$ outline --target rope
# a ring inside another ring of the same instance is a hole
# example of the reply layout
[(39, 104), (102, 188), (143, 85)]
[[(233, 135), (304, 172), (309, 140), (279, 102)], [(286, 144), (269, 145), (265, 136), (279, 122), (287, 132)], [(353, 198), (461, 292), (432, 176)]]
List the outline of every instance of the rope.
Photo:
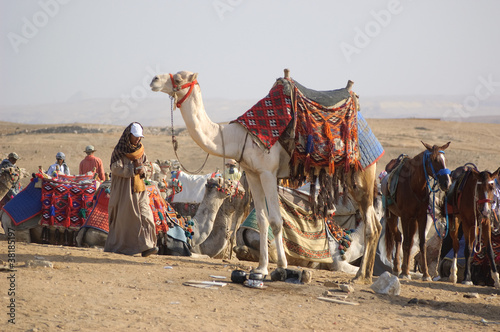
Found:
[(200, 168), (195, 171), (190, 171), (186, 169), (180, 160), (177, 153), (178, 145), (175, 135), (173, 120), (173, 112), (175, 108), (174, 106), (177, 98), (177, 97), (174, 93), (174, 96), (170, 96), (171, 104), (171, 129), (172, 139), (173, 149), (176, 157), (183, 171), (189, 174), (200, 174), (203, 169), (208, 159), (209, 155), (208, 153), (203, 163)]

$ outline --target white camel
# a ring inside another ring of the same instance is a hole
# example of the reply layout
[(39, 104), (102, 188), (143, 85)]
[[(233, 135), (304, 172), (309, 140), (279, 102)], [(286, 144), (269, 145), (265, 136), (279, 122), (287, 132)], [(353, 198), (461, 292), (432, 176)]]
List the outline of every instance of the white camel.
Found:
[[(261, 239), (259, 264), (254, 272), (268, 275), (268, 250), (267, 241), (269, 224), (275, 237), (278, 259), (277, 268), (281, 272), (288, 267), (282, 240), (282, 219), (280, 214), (277, 187), (278, 179), (287, 178), (290, 172), (289, 167), (290, 156), (279, 142), (274, 144), (269, 151), (265, 151), (251, 140), (247, 138), (247, 130), (238, 123), (230, 123), (225, 125), (214, 123), (208, 116), (205, 110), (196, 73), (182, 71), (175, 74), (163, 74), (155, 76), (150, 85), (153, 91), (161, 91), (171, 96), (180, 110), (188, 131), (195, 142), (207, 153), (221, 157), (239, 160), (242, 168), (246, 173), (249, 185), (254, 201)], [(355, 279), (367, 283), (371, 283), (377, 243), (381, 230), (381, 226), (375, 215), (373, 207), (373, 191), (376, 175), (376, 165), (372, 164), (364, 170), (346, 176), (348, 185), (351, 195), (360, 207), (362, 218), (365, 223), (364, 231), (365, 239), (365, 249), (361, 266)], [(266, 203), (268, 212), (266, 216)]]

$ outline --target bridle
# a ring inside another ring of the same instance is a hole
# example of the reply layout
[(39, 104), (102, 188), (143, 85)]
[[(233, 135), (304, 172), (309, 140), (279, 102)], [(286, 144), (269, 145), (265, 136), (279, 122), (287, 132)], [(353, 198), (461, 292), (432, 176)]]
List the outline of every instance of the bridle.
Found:
[[(169, 74), (173, 89), (173, 94), (174, 95), (170, 96), (171, 100), (171, 128), (173, 149), (176, 157), (182, 169), (186, 172), (190, 174), (199, 174), (202, 170), (208, 160), (209, 154), (207, 153), (205, 160), (202, 165), (198, 170), (194, 171), (190, 171), (186, 169), (180, 160), (177, 153), (178, 143), (175, 136), (173, 114), (174, 106), (180, 109), (182, 104), (190, 95), (193, 89), (193, 86), (198, 83), (196, 79), (191, 82), (179, 86), (176, 84), (172, 74)], [(182, 100), (177, 101), (178, 97), (177, 98), (176, 92), (180, 91), (184, 89), (189, 88), (188, 92), (180, 99)]]
[[(435, 229), (440, 238), (444, 238), (448, 235), (449, 228), (449, 224), (447, 206), (447, 197), (445, 194), (445, 203), (446, 215), (445, 236), (441, 237), (441, 232), (438, 231), (436, 224), (437, 220), (435, 217), (435, 194), (439, 191), (438, 184), (439, 180), (438, 179), (439, 176), (450, 175), (451, 171), (443, 164), (444, 168), (441, 169), (436, 172), (432, 164), (431, 156), (431, 152), (428, 150), (424, 152), (423, 159), (423, 165), (426, 183), (429, 191), (429, 199), (432, 193), (432, 210), (429, 211), (433, 219)], [(430, 166), (432, 173), (431, 175), (434, 181), (433, 185), (431, 187), (429, 180), (427, 169), (427, 163)], [(439, 150), (439, 153), (445, 154), (444, 150)]]
[[(180, 86), (176, 84), (172, 74), (170, 73), (169, 75), (171, 80), (173, 91), (174, 98), (177, 102), (175, 104), (177, 108), (180, 108), (183, 102), (188, 98), (192, 91), (193, 90), (193, 86), (198, 83), (196, 79), (191, 82), (184, 84)], [(182, 100), (177, 101), (177, 97), (176, 92), (180, 91), (189, 87), (189, 89), (187, 93), (180, 99)]]

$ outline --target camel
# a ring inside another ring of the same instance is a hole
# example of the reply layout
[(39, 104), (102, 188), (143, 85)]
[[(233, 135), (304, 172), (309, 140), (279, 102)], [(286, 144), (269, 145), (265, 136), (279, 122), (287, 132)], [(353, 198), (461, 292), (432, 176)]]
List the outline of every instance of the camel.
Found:
[(22, 170), (15, 166), (13, 167), (6, 167), (0, 170), (0, 202), (12, 187), (12, 185), (16, 183), (20, 180), (21, 176), (21, 171)]
[(207, 255), (213, 258), (218, 258), (224, 255), (230, 241), (232, 232), (245, 216), (244, 210), (249, 204), (250, 198), (246, 193), (245, 184), (246, 182), (243, 176), (240, 182), (236, 182), (229, 180), (225, 180), (221, 177), (207, 179), (207, 184), (204, 197), (193, 219), (194, 223), (193, 230), (194, 234), (191, 241), (192, 251), (196, 253)]
[[(150, 85), (152, 91), (165, 93), (169, 95), (181, 113), (189, 133), (193, 139), (205, 152), (220, 157), (237, 160), (246, 174), (250, 190), (253, 197), (260, 231), (260, 254), (258, 267), (253, 271), (267, 277), (269, 264), (267, 240), (269, 224), (275, 237), (277, 252), (277, 271), (282, 274), (287, 267), (287, 260), (285, 256), (282, 239), (282, 219), (280, 214), (277, 187), (278, 179), (284, 179), (289, 177), (290, 171), (289, 166), (290, 156), (280, 142), (274, 144), (267, 152), (248, 138), (248, 131), (238, 123), (220, 124), (214, 123), (208, 116), (205, 110), (199, 85), (197, 79), (198, 74), (187, 71), (181, 71), (175, 74), (160, 74), (154, 77)], [(371, 283), (378, 239), (381, 231), (381, 225), (375, 214), (373, 206), (373, 192), (376, 176), (376, 163), (361, 171), (348, 171), (345, 177), (351, 195), (359, 205), (364, 225), (365, 247), (361, 266), (356, 276), (355, 281)], [(352, 84), (348, 84), (348, 91)]]
[[(355, 231), (350, 234), (351, 240), (350, 247), (342, 254), (339, 248), (339, 243), (333, 238), (329, 238), (329, 248), (332, 259), (332, 263), (319, 263), (293, 257), (287, 256), (288, 262), (292, 265), (304, 267), (331, 270), (354, 274), (358, 273), (359, 267), (351, 264), (362, 256), (364, 248), (363, 223), (361, 223), (356, 227), (356, 218), (360, 212), (354, 204), (349, 196), (347, 200), (339, 199), (335, 205), (336, 210), (333, 218), (336, 224), (345, 229), (351, 229), (355, 227)], [(237, 232), (237, 243), (234, 249), (239, 260), (258, 261), (259, 254), (260, 238), (258, 232), (252, 229), (240, 227)], [(377, 218), (381, 219), (383, 212), (381, 196), (377, 196), (374, 201), (374, 207), (376, 212)], [(276, 261), (276, 250), (272, 243), (269, 243), (270, 255), (271, 261)], [(281, 187), (280, 192), (284, 190), (293, 194), (287, 197), (299, 198), (296, 194), (296, 191)], [(301, 198), (306, 205), (309, 199)]]

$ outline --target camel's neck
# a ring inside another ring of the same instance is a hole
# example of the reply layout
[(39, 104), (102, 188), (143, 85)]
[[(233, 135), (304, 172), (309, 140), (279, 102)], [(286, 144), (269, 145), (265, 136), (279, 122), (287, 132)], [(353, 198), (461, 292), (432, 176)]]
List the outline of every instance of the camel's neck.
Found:
[(208, 116), (205, 110), (200, 89), (198, 85), (194, 85), (192, 94), (185, 100), (181, 106), (181, 113), (186, 125), (187, 130), (195, 142), (207, 153), (221, 157), (231, 158), (236, 159), (240, 157), (241, 148), (245, 142), (245, 131), (238, 125), (220, 125), (212, 121)]
[(5, 178), (2, 179), (5, 181), (0, 181), (0, 200), (7, 194), (12, 186), (12, 182), (5, 180)]

